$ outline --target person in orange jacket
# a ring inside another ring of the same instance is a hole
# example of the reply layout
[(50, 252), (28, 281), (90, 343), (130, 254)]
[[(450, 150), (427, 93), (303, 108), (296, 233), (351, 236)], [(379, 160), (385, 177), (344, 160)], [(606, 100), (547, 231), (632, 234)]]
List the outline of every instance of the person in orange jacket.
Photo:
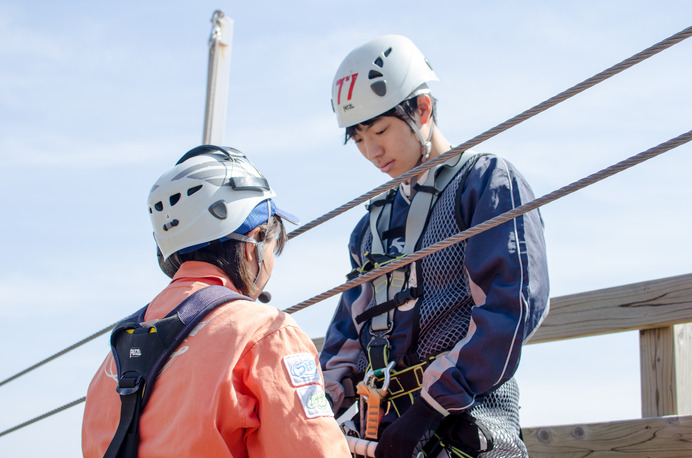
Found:
[[(204, 145), (188, 151), (173, 169), (159, 178), (149, 195), (149, 209), (157, 245), (163, 257), (176, 270), (171, 283), (148, 304), (145, 321), (161, 318), (194, 292), (210, 285), (220, 285), (247, 296), (249, 300), (234, 300), (218, 307), (203, 318), (171, 355), (161, 370), (140, 417), (138, 455), (142, 456), (265, 457), (351, 457), (346, 441), (335, 420), (324, 393), (324, 384), (314, 344), (290, 316), (274, 307), (256, 302), (272, 273), (275, 253), (280, 253), (287, 239), (282, 219), (291, 220), (290, 216), (278, 209), (271, 198), (276, 195), (261, 174), (242, 153), (231, 148)], [(92, 380), (88, 390), (82, 428), (82, 449), (85, 457), (103, 457), (112, 441), (120, 420), (121, 402), (117, 392), (118, 372), (112, 355), (108, 355)]]

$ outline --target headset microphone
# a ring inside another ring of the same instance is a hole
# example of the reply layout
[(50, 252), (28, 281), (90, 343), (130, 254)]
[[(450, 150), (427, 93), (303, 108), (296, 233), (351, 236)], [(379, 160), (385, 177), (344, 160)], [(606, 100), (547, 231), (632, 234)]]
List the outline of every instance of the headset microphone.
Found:
[(263, 303), (267, 303), (270, 302), (271, 298), (271, 294), (267, 291), (262, 291), (259, 296), (258, 299), (259, 301)]

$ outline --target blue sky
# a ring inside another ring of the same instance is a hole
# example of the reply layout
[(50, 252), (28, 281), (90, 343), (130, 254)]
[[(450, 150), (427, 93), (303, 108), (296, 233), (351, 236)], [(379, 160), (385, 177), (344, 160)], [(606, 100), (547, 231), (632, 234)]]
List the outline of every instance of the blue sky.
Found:
[[(279, 195), (276, 202), (307, 222), (388, 180), (359, 156), (353, 145), (342, 145), (343, 132), (337, 128), (329, 103), (332, 77), (342, 58), (354, 47), (382, 33), (402, 33), (414, 39), (441, 79), (431, 87), (439, 102), (439, 127), (452, 142), (461, 143), (690, 25), (692, 4), (685, 1), (476, 2), (470, 1), (402, 2), (207, 2), (63, 2), (0, 0), (0, 193), (4, 261), (0, 266), (0, 306), (7, 325), (0, 335), (1, 380), (111, 324), (149, 301), (167, 282), (156, 264), (145, 199), (151, 184), (185, 152), (202, 141), (210, 17), (219, 8), (234, 20), (226, 143), (245, 152), (263, 172)], [(686, 145), (543, 208), (553, 297), (690, 272), (692, 255), (689, 172), (692, 168), (692, 146)], [(540, 196), (689, 130), (692, 118), (692, 40), (687, 40), (473, 149), (502, 155), (518, 166)], [(526, 347), (518, 377), (522, 390), (522, 419), (525, 426), (629, 418), (640, 416), (637, 333)], [(293, 240), (278, 262), (269, 287), (276, 307), (286, 308), (343, 282), (348, 266), (346, 243), (351, 228), (364, 212), (361, 206)], [(105, 336), (1, 388), (0, 431), (85, 395), (90, 378), (109, 349)], [(3, 456), (77, 456), (80, 452), (81, 405), (0, 439)], [(336, 302), (334, 298), (293, 315), (310, 336), (322, 336)]]

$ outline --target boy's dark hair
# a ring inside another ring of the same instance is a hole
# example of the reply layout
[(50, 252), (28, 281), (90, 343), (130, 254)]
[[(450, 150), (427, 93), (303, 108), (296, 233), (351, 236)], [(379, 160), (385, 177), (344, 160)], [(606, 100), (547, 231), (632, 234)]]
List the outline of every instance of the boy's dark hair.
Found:
[[(406, 121), (406, 120), (395, 107), (382, 114), (358, 124), (346, 128), (344, 144), (345, 144), (356, 134), (357, 130), (361, 128), (361, 126), (368, 126), (373, 124), (377, 120), (382, 117), (391, 116)], [(418, 102), (417, 104), (418, 97), (416, 96), (403, 101), (399, 105), (407, 116), (412, 120), (416, 109), (418, 108)], [(436, 104), (437, 100), (431, 95), (432, 107), (432, 114), (433, 120), (436, 124)]]

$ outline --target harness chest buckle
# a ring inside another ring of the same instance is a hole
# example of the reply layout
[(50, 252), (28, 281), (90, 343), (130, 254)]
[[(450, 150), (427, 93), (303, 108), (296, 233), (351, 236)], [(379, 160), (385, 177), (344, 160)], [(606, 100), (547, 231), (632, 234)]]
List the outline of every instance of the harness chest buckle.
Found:
[(122, 396), (126, 396), (134, 393), (140, 390), (144, 381), (144, 377), (137, 373), (129, 372), (124, 374), (119, 380), (118, 386), (116, 387), (116, 391)]

